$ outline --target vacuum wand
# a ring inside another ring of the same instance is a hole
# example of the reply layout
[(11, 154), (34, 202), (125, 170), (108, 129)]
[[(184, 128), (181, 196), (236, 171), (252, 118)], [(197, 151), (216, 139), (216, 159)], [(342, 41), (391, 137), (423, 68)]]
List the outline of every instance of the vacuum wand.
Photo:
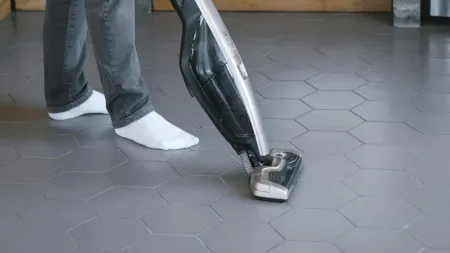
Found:
[(269, 149), (258, 106), (253, 94), (252, 86), (244, 64), (234, 42), (212, 0), (170, 0), (180, 18), (183, 32), (180, 50), (180, 69), (187, 88), (192, 96), (195, 97), (218, 130), (240, 156), (245, 169), (249, 175), (249, 186), (254, 196), (258, 198), (286, 201), (292, 193), (303, 165), (303, 160), (297, 152), (288, 150)]

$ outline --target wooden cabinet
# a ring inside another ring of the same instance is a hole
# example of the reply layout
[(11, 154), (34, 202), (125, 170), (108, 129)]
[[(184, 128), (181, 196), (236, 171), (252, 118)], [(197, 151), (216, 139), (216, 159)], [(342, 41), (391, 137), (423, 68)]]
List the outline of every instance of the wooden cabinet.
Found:
[(10, 0), (0, 0), (0, 21), (1, 21), (10, 13), (11, 9), (11, 4)]
[[(323, 11), (346, 12), (380, 11), (390, 11), (392, 6), (392, 0), (213, 0), (219, 10), (228, 11)], [(173, 10), (169, 0), (153, 0), (153, 5), (155, 10)]]
[(17, 10), (45, 10), (45, 5), (46, 1), (44, 0), (14, 0), (15, 2), (15, 6)]

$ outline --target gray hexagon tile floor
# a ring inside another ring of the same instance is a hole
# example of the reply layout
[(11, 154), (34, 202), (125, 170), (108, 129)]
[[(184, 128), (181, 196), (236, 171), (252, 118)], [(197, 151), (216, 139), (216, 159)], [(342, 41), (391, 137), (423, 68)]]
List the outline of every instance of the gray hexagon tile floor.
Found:
[[(154, 13), (149, 16), (138, 14), (137, 45), (142, 59), (143, 75), (148, 84), (155, 107), (170, 120), (200, 138), (200, 145), (190, 149), (166, 152), (146, 149), (115, 136), (107, 116), (88, 116), (64, 122), (53, 122), (48, 119), (44, 107), (41, 41), (43, 13), (17, 13), (0, 24), (0, 253), (7, 253), (351, 253), (449, 253), (450, 205), (450, 33), (438, 25), (417, 30), (392, 29), (388, 15), (338, 14), (287, 14), (223, 13), (224, 17), (248, 67), (256, 97), (259, 102), (270, 145), (274, 147), (296, 149), (305, 155), (305, 167), (295, 193), (288, 203), (262, 202), (251, 197), (241, 162), (184, 86), (177, 64), (180, 24), (176, 13)], [(92, 86), (102, 89), (93, 59), (92, 46), (88, 40), (89, 59), (85, 69)]]

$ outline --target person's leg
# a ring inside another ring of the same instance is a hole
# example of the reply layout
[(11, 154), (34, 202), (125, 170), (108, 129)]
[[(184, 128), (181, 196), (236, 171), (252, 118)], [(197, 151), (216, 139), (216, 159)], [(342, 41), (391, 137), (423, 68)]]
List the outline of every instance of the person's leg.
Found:
[(49, 116), (55, 120), (64, 120), (80, 116), (84, 114), (96, 113), (107, 114), (105, 99), (103, 95), (95, 91), (93, 92), (84, 76), (83, 69), (86, 59), (86, 49), (85, 38), (87, 31), (87, 25), (84, 7), (84, 0), (46, 0), (46, 6), (43, 35), (45, 95)]
[(155, 112), (150, 100), (148, 88), (141, 75), (141, 70), (135, 43), (135, 0), (86, 0), (86, 10), (89, 27), (93, 41), (96, 60), (106, 98), (108, 108), (116, 133), (120, 136), (131, 140), (151, 148), (168, 150), (186, 148), (198, 144), (199, 140), (165, 120), (162, 116)]

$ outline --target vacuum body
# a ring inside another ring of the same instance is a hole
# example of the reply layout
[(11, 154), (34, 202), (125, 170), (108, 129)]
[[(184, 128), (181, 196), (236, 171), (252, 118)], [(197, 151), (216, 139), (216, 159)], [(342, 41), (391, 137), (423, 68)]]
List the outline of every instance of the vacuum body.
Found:
[(180, 69), (187, 88), (192, 96), (195, 97), (218, 130), (240, 156), (245, 169), (249, 175), (250, 187), (254, 196), (265, 199), (284, 201), (288, 199), (294, 187), (302, 167), (302, 159), (296, 152), (288, 150), (269, 150), (258, 107), (253, 91), (248, 74), (241, 57), (219, 13), (211, 0), (170, 0), (181, 20), (183, 30), (180, 53)]

